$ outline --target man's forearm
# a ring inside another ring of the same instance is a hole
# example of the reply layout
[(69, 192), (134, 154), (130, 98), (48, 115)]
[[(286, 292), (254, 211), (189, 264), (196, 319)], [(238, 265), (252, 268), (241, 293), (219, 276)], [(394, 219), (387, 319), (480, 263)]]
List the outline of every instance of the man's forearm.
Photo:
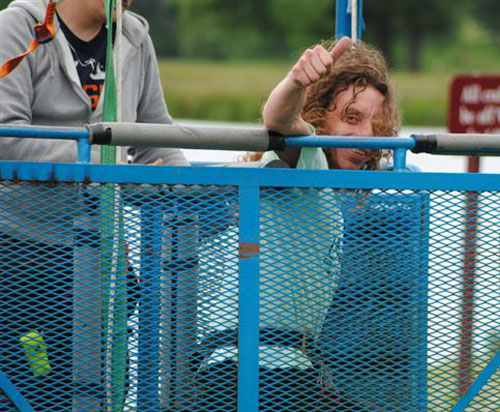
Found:
[(288, 74), (276, 87), (271, 93), (263, 109), (263, 120), (266, 128), (286, 135), (303, 134), (308, 134), (308, 129), (307, 125), (300, 115), (306, 98), (306, 89), (303, 85), (296, 83)]

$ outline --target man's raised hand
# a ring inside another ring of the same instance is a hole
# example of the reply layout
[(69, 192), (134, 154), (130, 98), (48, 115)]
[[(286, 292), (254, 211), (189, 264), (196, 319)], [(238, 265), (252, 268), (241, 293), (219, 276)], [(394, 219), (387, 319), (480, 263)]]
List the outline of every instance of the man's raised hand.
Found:
[(306, 50), (297, 62), (293, 67), (288, 75), (295, 84), (302, 87), (306, 87), (317, 81), (322, 75), (326, 73), (330, 66), (334, 64), (337, 59), (351, 46), (351, 40), (347, 37), (343, 37), (337, 42), (331, 51), (327, 51), (323, 46), (318, 45), (311, 49)]

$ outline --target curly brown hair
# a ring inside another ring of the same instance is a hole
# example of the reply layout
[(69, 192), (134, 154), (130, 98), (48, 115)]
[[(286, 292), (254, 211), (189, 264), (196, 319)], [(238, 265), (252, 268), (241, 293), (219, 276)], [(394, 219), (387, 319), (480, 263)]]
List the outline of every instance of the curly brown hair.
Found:
[[(341, 55), (331, 67), (328, 73), (315, 83), (309, 87), (306, 102), (302, 111), (302, 118), (314, 126), (318, 134), (328, 134), (327, 126), (325, 120), (327, 111), (332, 110), (331, 105), (335, 100), (338, 94), (353, 85), (353, 96), (350, 102), (341, 110), (345, 112), (355, 102), (356, 96), (369, 86), (373, 87), (385, 97), (382, 114), (374, 122), (373, 127), (375, 136), (396, 136), (400, 125), (400, 118), (392, 85), (389, 79), (389, 73), (386, 61), (379, 51), (363, 42), (359, 42), (352, 48)], [(372, 156), (366, 165), (365, 169), (374, 170), (379, 168), (382, 157), (389, 159), (392, 152), (388, 150), (374, 150)], [(336, 43), (331, 40), (320, 42), (327, 50), (331, 50)], [(324, 149), (327, 159), (331, 160), (331, 150)]]

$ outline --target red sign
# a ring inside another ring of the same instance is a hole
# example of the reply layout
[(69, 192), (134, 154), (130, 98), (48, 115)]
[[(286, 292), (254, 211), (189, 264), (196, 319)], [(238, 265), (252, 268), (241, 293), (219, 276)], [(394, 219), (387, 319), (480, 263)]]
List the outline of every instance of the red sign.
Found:
[(500, 75), (461, 75), (454, 78), (451, 85), (450, 94), (450, 107), (448, 119), (448, 127), (450, 132), (455, 133), (500, 133)]

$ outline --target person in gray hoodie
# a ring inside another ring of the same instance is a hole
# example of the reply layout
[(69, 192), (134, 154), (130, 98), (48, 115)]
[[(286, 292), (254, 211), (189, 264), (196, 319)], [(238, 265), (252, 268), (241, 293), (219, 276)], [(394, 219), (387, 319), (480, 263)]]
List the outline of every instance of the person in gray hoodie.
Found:
[[(103, 113), (102, 93), (105, 69), (106, 35), (104, 0), (64, 0), (56, 5), (58, 17), (54, 25), (57, 32), (55, 40), (39, 47), (32, 53), (11, 73), (0, 81), (0, 123), (57, 126), (80, 126), (101, 121)], [(123, 15), (123, 61), (126, 67), (123, 71), (122, 88), (122, 121), (144, 123), (172, 123), (165, 103), (152, 41), (148, 33), (148, 24), (143, 18), (127, 10)], [(31, 41), (34, 23), (44, 20), (46, 0), (17, 1), (0, 12), (0, 23), (2, 40), (0, 50), (0, 63), (20, 54), (26, 50)], [(76, 145), (69, 141), (49, 141), (26, 139), (0, 139), (0, 159), (57, 162), (76, 162)], [(132, 163), (146, 164), (155, 162), (160, 158), (165, 165), (188, 165), (187, 161), (179, 149), (136, 148)], [(92, 147), (92, 162), (99, 162), (99, 146)], [(125, 152), (121, 160), (126, 161)]]
[[(70, 228), (76, 205), (64, 209), (65, 199), (75, 199), (75, 189), (60, 184), (53, 187), (6, 181), (0, 185), (0, 252), (2, 279), (0, 290), (1, 299), (0, 366), (37, 411), (94, 410), (90, 407), (75, 408), (74, 390), (86, 394), (98, 392), (99, 379), (79, 387), (73, 376), (75, 365), (75, 348), (72, 336), (74, 301), (74, 238)], [(63, 126), (79, 127), (102, 120), (107, 28), (104, 0), (66, 0), (57, 2), (54, 26), (56, 33), (55, 39), (39, 47), (25, 58), (16, 69), (0, 80), (0, 124)], [(129, 11), (123, 13), (122, 57), (125, 65), (122, 82), (122, 120), (128, 122), (151, 123), (172, 123), (164, 98), (153, 44), (148, 32), (148, 24), (143, 18)], [(34, 24), (44, 20), (48, 0), (16, 0), (0, 13), (0, 64), (24, 52), (32, 40)], [(44, 162), (75, 162), (77, 155), (76, 142), (69, 141), (10, 138), (0, 138), (0, 160)], [(189, 165), (183, 154), (179, 149), (141, 148), (128, 151), (134, 164)], [(94, 145), (91, 155), (92, 163), (100, 163), (100, 148)], [(99, 258), (99, 245), (95, 243), (89, 250)], [(0, 410), (9, 410), (7, 405), (0, 394)], [(127, 151), (122, 151), (121, 162), (127, 161)], [(127, 10), (131, 0), (123, 0), (123, 7)]]

